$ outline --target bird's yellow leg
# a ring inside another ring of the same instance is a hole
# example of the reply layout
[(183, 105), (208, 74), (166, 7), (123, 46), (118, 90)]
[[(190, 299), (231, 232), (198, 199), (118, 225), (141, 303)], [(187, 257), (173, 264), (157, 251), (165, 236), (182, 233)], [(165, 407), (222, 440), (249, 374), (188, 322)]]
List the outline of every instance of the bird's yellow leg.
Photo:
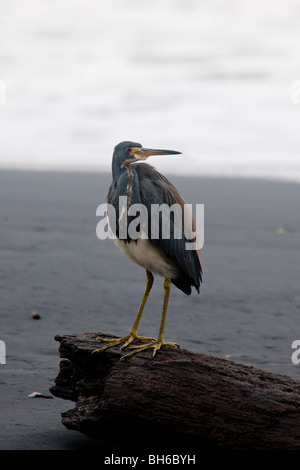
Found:
[(131, 329), (130, 333), (124, 337), (118, 338), (105, 339), (99, 338), (100, 340), (105, 342), (109, 342), (109, 344), (99, 349), (96, 349), (93, 353), (97, 352), (101, 352), (111, 347), (117, 346), (124, 343), (121, 347), (121, 349), (124, 349), (135, 340), (146, 341), (156, 341), (155, 338), (140, 336), (137, 335), (137, 331), (140, 320), (147, 300), (153, 284), (153, 277), (152, 272), (146, 271), (146, 286), (142, 300), (134, 322)]
[(164, 334), (166, 319), (168, 304), (171, 288), (171, 281), (169, 278), (165, 278), (164, 285), (164, 299), (162, 313), (160, 326), (159, 330), (158, 339), (151, 343), (146, 345), (140, 346), (131, 346), (131, 349), (135, 350), (127, 354), (120, 359), (126, 358), (135, 354), (146, 350), (152, 348), (154, 349), (153, 354), (153, 358), (157, 351), (164, 345), (175, 347), (175, 346), (179, 347), (178, 344), (171, 342), (164, 342)]

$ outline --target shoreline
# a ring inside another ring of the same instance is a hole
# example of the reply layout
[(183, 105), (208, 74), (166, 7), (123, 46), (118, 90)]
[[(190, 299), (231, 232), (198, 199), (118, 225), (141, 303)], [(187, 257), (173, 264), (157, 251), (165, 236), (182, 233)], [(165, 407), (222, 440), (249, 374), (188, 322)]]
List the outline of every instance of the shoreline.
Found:
[[(167, 175), (168, 179), (181, 177), (186, 178), (209, 179), (223, 179), (261, 181), (273, 181), (279, 183), (289, 183), (300, 184), (300, 175), (295, 177), (295, 173), (292, 171), (284, 176), (278, 172), (271, 175), (267, 168), (266, 173), (258, 172), (257, 170), (253, 172), (245, 171), (241, 171), (241, 169), (237, 169), (236, 172), (231, 169), (226, 172), (224, 171), (218, 172), (214, 169), (208, 171), (204, 168), (203, 173), (199, 172), (194, 174), (173, 172), (170, 169), (166, 172), (158, 168), (155, 163), (151, 164), (160, 172)], [(22, 168), (21, 166), (13, 167), (0, 166), (0, 173), (11, 172), (21, 173), (62, 174), (71, 174), (94, 175), (100, 174), (111, 176), (111, 169), (104, 169), (94, 166), (86, 167), (70, 168), (69, 166), (63, 167), (28, 167)]]

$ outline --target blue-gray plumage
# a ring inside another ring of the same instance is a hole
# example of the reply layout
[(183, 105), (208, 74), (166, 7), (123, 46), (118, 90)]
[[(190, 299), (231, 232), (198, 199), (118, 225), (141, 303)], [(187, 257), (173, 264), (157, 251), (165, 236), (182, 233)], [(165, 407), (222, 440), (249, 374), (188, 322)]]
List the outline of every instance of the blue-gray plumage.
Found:
[[(130, 347), (135, 350), (124, 357), (146, 349), (154, 348), (153, 356), (162, 345), (168, 345), (175, 346), (175, 343), (165, 343), (163, 340), (168, 300), (172, 283), (186, 294), (190, 295), (193, 286), (199, 294), (200, 285), (202, 281), (201, 250), (186, 250), (186, 243), (192, 241), (187, 239), (183, 219), (179, 229), (175, 214), (170, 211), (170, 229), (168, 238), (162, 236), (162, 215), (157, 219), (158, 227), (154, 237), (151, 222), (153, 225), (152, 208), (165, 204), (170, 207), (175, 204), (182, 209), (182, 218), (183, 214), (185, 201), (175, 187), (161, 174), (153, 167), (145, 163), (134, 163), (140, 160), (144, 160), (151, 155), (179, 154), (180, 152), (168, 150), (157, 150), (143, 148), (140, 143), (128, 142), (120, 142), (114, 149), (112, 164), (112, 172), (113, 180), (110, 186), (107, 197), (107, 203), (116, 210), (116, 225), (111, 227), (114, 234), (116, 243), (121, 251), (134, 262), (146, 269), (146, 288), (141, 305), (130, 333), (123, 338), (117, 338), (104, 347), (96, 351), (102, 351), (110, 347), (124, 343), (122, 350), (136, 339), (148, 342), (140, 346)], [(153, 282), (153, 273), (165, 277), (164, 288), (164, 300), (162, 316), (158, 339), (137, 336), (137, 328), (149, 293)], [(128, 209), (135, 204), (142, 204), (147, 210), (148, 218), (146, 226), (149, 231), (142, 237), (131, 237), (128, 232), (125, 237), (120, 237), (121, 224), (125, 217), (127, 228), (135, 217), (128, 214)], [(119, 213), (120, 203), (121, 196), (127, 196), (127, 206), (124, 214)], [(195, 232), (195, 225), (190, 214), (190, 221), (193, 232)], [(178, 229), (181, 230), (181, 237), (178, 237)]]

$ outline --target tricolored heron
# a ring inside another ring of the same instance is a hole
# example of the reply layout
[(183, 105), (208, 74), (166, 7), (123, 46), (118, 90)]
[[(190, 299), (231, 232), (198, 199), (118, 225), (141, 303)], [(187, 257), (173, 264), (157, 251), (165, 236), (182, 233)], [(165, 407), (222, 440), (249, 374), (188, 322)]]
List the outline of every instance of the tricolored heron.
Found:
[[(186, 249), (186, 238), (181, 224), (181, 237), (175, 236), (176, 228), (176, 217), (171, 219), (169, 237), (162, 236), (162, 219), (159, 218), (158, 236), (152, 236), (150, 217), (147, 236), (133, 239), (126, 232), (126, 237), (120, 238), (120, 225), (122, 216), (119, 206), (120, 196), (126, 196), (125, 217), (127, 221), (131, 217), (128, 213), (130, 207), (135, 204), (143, 204), (151, 213), (151, 205), (159, 205), (166, 204), (170, 207), (175, 204), (183, 210), (186, 203), (176, 188), (161, 174), (153, 167), (145, 163), (134, 163), (146, 159), (151, 155), (170, 155), (182, 153), (175, 151), (143, 148), (141, 144), (128, 141), (120, 143), (115, 147), (112, 162), (112, 174), (113, 180), (110, 186), (107, 197), (107, 203), (116, 210), (116, 224), (111, 224), (108, 210), (108, 216), (117, 246), (126, 255), (134, 262), (146, 269), (146, 288), (138, 311), (130, 332), (124, 337), (107, 340), (101, 339), (110, 343), (94, 352), (103, 351), (110, 347), (122, 344), (121, 349), (125, 349), (136, 339), (147, 343), (137, 346), (129, 346), (133, 351), (122, 357), (127, 357), (138, 352), (153, 348), (153, 358), (162, 345), (177, 346), (177, 343), (164, 342), (164, 334), (169, 297), (172, 283), (187, 295), (191, 294), (193, 285), (199, 294), (203, 275), (200, 261), (201, 249)], [(157, 339), (137, 335), (137, 330), (148, 296), (153, 284), (153, 273), (164, 277), (164, 296), (160, 326)], [(195, 225), (190, 214), (193, 230)]]

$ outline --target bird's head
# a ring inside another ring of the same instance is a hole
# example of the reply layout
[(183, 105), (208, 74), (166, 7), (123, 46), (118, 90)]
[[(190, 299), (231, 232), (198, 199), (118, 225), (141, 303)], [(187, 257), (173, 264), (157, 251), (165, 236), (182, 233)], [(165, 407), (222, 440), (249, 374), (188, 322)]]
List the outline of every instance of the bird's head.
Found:
[(146, 160), (149, 156), (154, 155), (161, 155), (180, 154), (181, 152), (170, 150), (154, 149), (144, 148), (141, 144), (128, 141), (125, 141), (120, 143), (115, 147), (113, 155), (113, 160), (118, 162), (121, 168), (137, 161)]

